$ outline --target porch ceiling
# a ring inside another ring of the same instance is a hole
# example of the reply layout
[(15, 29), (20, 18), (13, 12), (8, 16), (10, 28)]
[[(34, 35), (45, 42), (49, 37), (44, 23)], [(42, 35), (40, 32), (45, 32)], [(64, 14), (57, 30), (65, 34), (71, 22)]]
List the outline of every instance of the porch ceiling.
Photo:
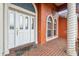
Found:
[(60, 6), (61, 5), (65, 3), (55, 3), (56, 6)]
[(54, 3), (55, 6), (57, 11), (59, 11), (67, 9), (67, 3)]
[[(65, 3), (59, 6), (57, 12), (58, 10), (58, 12), (61, 17), (65, 17), (66, 19), (67, 15), (67, 3)], [(79, 19), (79, 3), (77, 3), (76, 6), (76, 12)]]
[[(55, 7), (56, 5), (57, 11), (61, 11), (67, 9), (67, 3), (54, 3)], [(77, 14), (78, 13), (79, 13), (78, 9), (79, 11), (79, 3), (76, 3)]]

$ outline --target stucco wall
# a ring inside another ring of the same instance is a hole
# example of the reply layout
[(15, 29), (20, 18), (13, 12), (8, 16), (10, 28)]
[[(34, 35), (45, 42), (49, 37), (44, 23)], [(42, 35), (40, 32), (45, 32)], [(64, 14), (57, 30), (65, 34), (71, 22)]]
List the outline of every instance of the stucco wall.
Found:
[[(67, 40), (67, 19), (65, 18), (59, 17), (58, 27), (59, 26), (58, 30), (59, 36), (58, 34), (59, 37), (65, 39), (63, 40)], [(79, 19), (78, 21), (78, 30), (79, 28)], [(79, 29), (78, 31), (78, 39), (79, 37)]]
[[(56, 10), (55, 6), (54, 6), (50, 4), (43, 4), (45, 3), (38, 4), (40, 3), (36, 4), (38, 13), (38, 26), (37, 24), (38, 28), (38, 44), (44, 44), (46, 41), (46, 17), (51, 14), (54, 13), (52, 12)], [(59, 17), (58, 22), (58, 37), (61, 38), (62, 38), (67, 41), (67, 19), (65, 18)], [(79, 20), (78, 22), (78, 28), (79, 26)], [(78, 37), (79, 35), (79, 29), (78, 31)]]
[(51, 4), (45, 4), (41, 3), (43, 4), (36, 4), (38, 11), (38, 44), (44, 44), (46, 41), (46, 19), (48, 15), (52, 14), (52, 13), (55, 9), (55, 7)]
[(59, 22), (58, 23), (59, 29), (58, 27), (59, 37), (64, 39), (65, 41), (67, 38), (67, 19), (65, 18), (59, 17)]

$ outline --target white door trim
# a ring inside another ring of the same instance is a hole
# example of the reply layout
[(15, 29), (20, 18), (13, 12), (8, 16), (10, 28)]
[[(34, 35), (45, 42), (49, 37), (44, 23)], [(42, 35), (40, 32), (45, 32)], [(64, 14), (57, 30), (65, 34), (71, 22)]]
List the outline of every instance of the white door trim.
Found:
[(36, 40), (35, 39), (36, 42), (34, 43), (38, 44), (38, 25), (37, 27), (38, 23), (38, 11), (36, 6), (35, 3), (32, 3), (33, 7), (35, 8), (35, 12), (36, 20), (35, 19), (36, 25), (35, 23), (36, 31), (35, 29), (36, 33), (35, 35), (36, 37), (35, 36)]

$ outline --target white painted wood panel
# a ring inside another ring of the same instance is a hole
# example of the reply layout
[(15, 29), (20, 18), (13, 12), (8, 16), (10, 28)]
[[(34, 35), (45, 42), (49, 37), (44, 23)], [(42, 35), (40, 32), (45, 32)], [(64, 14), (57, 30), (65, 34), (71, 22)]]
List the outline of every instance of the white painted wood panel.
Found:
[(9, 33), (8, 40), (9, 38), (8, 46), (9, 50), (10, 48), (14, 48), (14, 15), (15, 17), (14, 11), (10, 10), (9, 11), (8, 15), (9, 19), (8, 17), (9, 23), (8, 21), (9, 29), (8, 35)]

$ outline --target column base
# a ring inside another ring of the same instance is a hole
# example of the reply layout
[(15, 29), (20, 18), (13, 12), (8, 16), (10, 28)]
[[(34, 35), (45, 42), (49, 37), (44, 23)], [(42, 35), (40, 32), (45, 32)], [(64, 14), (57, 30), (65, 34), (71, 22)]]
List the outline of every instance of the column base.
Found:
[(70, 47), (67, 51), (67, 54), (70, 56), (77, 56), (77, 53), (75, 49), (71, 48)]

